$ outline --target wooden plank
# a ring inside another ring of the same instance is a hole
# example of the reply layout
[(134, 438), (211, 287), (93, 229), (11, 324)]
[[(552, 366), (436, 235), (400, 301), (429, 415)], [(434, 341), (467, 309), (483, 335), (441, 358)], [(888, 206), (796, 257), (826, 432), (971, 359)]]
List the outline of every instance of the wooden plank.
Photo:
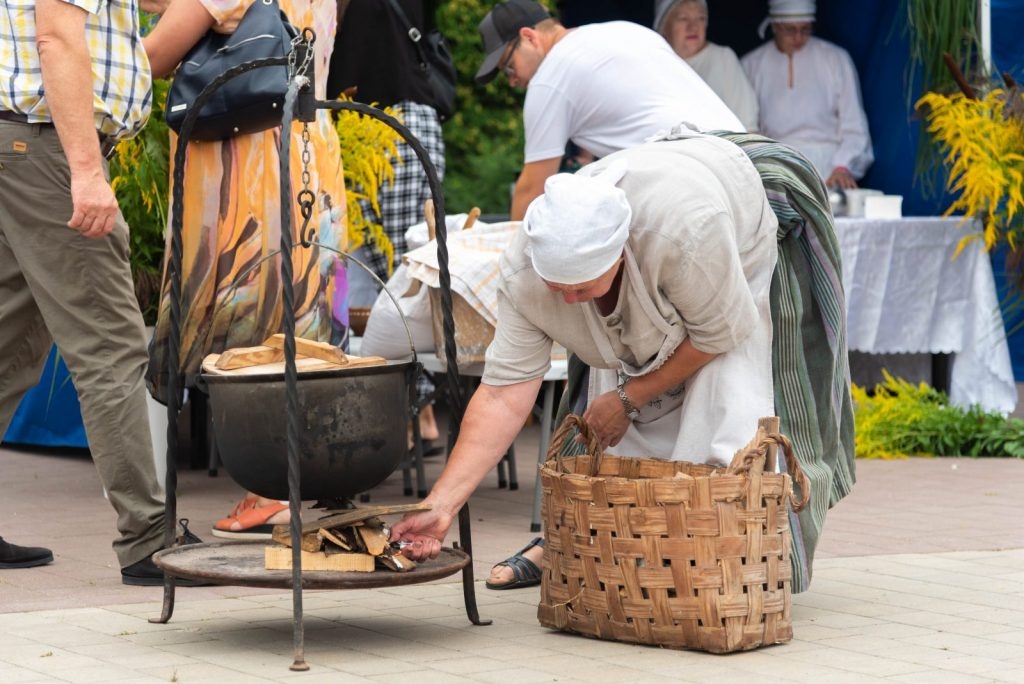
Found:
[(347, 551), (353, 551), (352, 547), (340, 536), (336, 535), (329, 530), (321, 528), (317, 533), (326, 541), (328, 541)]
[[(366, 554), (350, 553), (326, 554), (322, 552), (312, 552), (300, 551), (303, 571), (373, 572), (375, 568), (375, 557)], [(292, 570), (292, 549), (280, 546), (266, 546), (265, 551), (265, 569), (270, 570)]]
[(218, 357), (215, 363), (216, 368), (222, 370), (228, 370), (283, 361), (284, 359), (283, 351), (264, 346), (254, 346), (256, 347), (236, 348), (228, 349)]
[[(204, 358), (202, 367), (203, 372), (213, 375), (242, 375), (246, 376), (261, 375), (279, 375), (284, 373), (284, 360), (260, 365), (229, 369), (220, 369), (215, 366), (221, 355), (213, 353)], [(358, 357), (348, 356), (349, 364), (342, 366), (318, 359), (299, 356), (296, 360), (296, 368), (298, 373), (310, 372), (327, 370), (342, 371), (359, 367), (377, 365), (385, 365), (388, 361), (380, 357)]]
[(409, 512), (430, 510), (430, 505), (420, 503), (385, 506), (373, 506), (358, 508), (304, 523), (302, 529), (303, 533), (313, 532), (323, 528), (329, 529), (351, 525), (369, 518), (387, 515), (402, 514)]
[(383, 554), (389, 543), (387, 536), (385, 535), (382, 522), (378, 520), (367, 521), (366, 525), (356, 528), (368, 553), (374, 556), (379, 556)]
[[(318, 359), (341, 366), (346, 366), (349, 362), (348, 356), (339, 348), (331, 344), (313, 341), (295, 337), (296, 354)], [(284, 350), (285, 337), (283, 333), (274, 334), (264, 342), (265, 346), (275, 349)]]

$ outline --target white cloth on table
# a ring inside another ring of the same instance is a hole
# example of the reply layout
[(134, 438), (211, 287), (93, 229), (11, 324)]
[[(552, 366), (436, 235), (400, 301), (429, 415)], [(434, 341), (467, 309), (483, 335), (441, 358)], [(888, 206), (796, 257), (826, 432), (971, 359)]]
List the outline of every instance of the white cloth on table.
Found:
[(985, 409), (1009, 413), (1016, 407), (1017, 393), (990, 260), (979, 239), (971, 242), (954, 258), (959, 240), (977, 230), (977, 222), (964, 223), (958, 218), (923, 217), (886, 220), (840, 218), (835, 221), (843, 260), (843, 275), (848, 321), (847, 337), (850, 350), (871, 353), (953, 353), (950, 389), (950, 402), (963, 407), (978, 404)]

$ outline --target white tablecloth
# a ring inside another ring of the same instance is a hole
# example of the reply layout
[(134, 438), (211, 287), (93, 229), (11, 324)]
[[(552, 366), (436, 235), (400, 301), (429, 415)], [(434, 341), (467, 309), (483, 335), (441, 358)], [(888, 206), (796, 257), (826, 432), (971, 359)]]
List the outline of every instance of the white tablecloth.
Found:
[(842, 255), (843, 281), (846, 294), (849, 350), (872, 353), (954, 353), (951, 372), (950, 401), (961, 406), (980, 405), (986, 409), (1010, 413), (1016, 406), (1017, 394), (989, 256), (980, 241), (972, 241), (957, 257), (953, 255), (962, 237), (977, 229), (977, 223), (962, 223), (960, 218), (909, 218), (878, 220), (840, 218), (835, 221)]

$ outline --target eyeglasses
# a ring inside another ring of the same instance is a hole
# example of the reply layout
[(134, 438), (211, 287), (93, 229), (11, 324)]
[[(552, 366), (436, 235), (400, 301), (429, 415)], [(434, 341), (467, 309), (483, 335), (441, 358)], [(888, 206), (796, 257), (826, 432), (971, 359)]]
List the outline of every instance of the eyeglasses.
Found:
[(511, 49), (498, 61), (498, 69), (505, 73), (506, 77), (512, 77), (515, 73), (515, 68), (511, 61), (514, 54), (520, 43), (520, 38), (518, 35), (515, 40), (511, 45)]
[(803, 24), (781, 23), (775, 23), (771, 26), (774, 32), (782, 36), (796, 37), (799, 36), (808, 36), (812, 35), (813, 29), (813, 25), (809, 23)]

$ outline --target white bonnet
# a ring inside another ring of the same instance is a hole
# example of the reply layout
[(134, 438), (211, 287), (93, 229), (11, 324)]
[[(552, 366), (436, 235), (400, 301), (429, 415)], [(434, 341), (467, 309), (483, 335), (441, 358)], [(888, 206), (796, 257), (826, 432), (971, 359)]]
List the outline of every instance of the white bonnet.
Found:
[(608, 271), (621, 255), (628, 236), (632, 212), (624, 192), (615, 186), (626, 171), (626, 163), (618, 160), (594, 176), (562, 173), (551, 176), (546, 180), (544, 193), (532, 201), (525, 214), (522, 227), (528, 237), (528, 247), (534, 270), (544, 280), (557, 284), (573, 285), (596, 279)]
[(768, 24), (778, 22), (792, 22), (796, 23), (811, 22), (815, 21), (816, 7), (815, 0), (768, 0), (769, 9), (768, 16), (759, 26), (758, 33), (763, 39)]
[[(668, 15), (673, 9), (685, 0), (656, 0), (655, 9), (655, 19), (653, 25), (655, 31), (662, 34), (663, 25)], [(708, 11), (706, 0), (686, 0), (695, 3), (701, 6), (706, 14)]]

